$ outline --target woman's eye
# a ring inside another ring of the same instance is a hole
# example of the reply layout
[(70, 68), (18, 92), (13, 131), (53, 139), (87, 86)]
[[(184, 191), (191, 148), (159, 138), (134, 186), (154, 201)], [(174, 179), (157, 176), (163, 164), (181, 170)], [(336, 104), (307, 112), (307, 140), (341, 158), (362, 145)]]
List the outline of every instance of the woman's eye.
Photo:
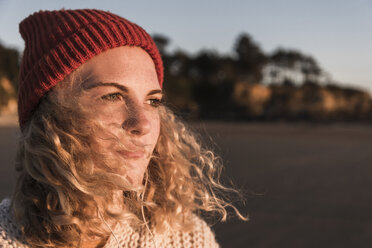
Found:
[(100, 98), (103, 100), (110, 101), (112, 102), (119, 101), (123, 100), (123, 96), (122, 94), (117, 92), (118, 93), (113, 93), (105, 95)]
[(149, 99), (150, 105), (153, 107), (158, 107), (162, 104), (162, 100), (157, 98), (152, 98), (154, 99)]

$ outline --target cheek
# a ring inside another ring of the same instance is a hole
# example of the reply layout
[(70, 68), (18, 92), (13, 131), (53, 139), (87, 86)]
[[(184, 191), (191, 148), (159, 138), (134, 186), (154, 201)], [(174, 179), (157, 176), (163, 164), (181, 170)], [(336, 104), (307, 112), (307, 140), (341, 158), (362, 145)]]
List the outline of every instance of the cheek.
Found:
[(105, 130), (111, 132), (115, 132), (116, 129), (120, 129), (122, 127), (123, 121), (125, 117), (122, 113), (118, 112), (114, 112), (111, 114), (106, 113), (102, 114), (96, 114), (95, 119), (102, 127)]
[(86, 114), (86, 118), (90, 121), (95, 124), (99, 127), (97, 131), (102, 135), (106, 134), (111, 135), (119, 135), (120, 131), (121, 131), (122, 125), (127, 115), (122, 106), (92, 106)]
[(153, 131), (151, 137), (154, 144), (156, 144), (160, 134), (160, 117), (158, 113), (157, 113), (155, 117), (153, 118), (152, 123), (152, 127)]

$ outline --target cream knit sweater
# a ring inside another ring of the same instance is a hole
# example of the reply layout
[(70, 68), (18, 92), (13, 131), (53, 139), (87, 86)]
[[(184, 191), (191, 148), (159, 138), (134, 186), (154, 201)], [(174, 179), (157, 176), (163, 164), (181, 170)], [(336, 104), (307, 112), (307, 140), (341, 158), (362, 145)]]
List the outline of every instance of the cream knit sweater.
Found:
[[(192, 232), (169, 231), (169, 233), (161, 234), (154, 234), (154, 239), (144, 226), (138, 226), (134, 227), (122, 222), (116, 226), (112, 232), (116, 235), (111, 235), (104, 248), (110, 248), (125, 247), (130, 248), (134, 247), (139, 248), (192, 248), (215, 248), (219, 247), (215, 240), (214, 234), (205, 222), (199, 218), (195, 216), (193, 220), (194, 224), (194, 228)], [(21, 242), (21, 235), (14, 222), (13, 222), (9, 213), (10, 199), (4, 199), (0, 204), (0, 248), (28, 248), (29, 246)]]

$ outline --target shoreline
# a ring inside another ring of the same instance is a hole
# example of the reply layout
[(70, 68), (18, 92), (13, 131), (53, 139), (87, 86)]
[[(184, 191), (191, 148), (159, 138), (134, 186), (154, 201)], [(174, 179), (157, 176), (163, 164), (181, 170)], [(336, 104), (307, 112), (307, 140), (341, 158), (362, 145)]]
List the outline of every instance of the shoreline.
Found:
[[(251, 127), (249, 128), (260, 127), (273, 127), (284, 128), (282, 127), (291, 128), (291, 127), (296, 128), (300, 127), (303, 128), (327, 128), (345, 130), (351, 129), (368, 130), (372, 130), (372, 123), (360, 122), (316, 122), (298, 121), (294, 122), (288, 121), (242, 121), (220, 120), (194, 120), (190, 121), (184, 120), (187, 125), (191, 127), (199, 129), (203, 129), (205, 124), (210, 128), (219, 128), (222, 126), (228, 126), (233, 125), (237, 128)], [(17, 113), (2, 113), (0, 116), (0, 127), (18, 127), (18, 117)]]

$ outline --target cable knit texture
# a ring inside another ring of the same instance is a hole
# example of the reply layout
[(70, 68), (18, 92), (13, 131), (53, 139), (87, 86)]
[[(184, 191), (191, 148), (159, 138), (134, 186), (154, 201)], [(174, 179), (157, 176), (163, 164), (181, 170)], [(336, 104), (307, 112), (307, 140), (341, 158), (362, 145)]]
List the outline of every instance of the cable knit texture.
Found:
[[(219, 247), (215, 240), (214, 234), (206, 223), (198, 217), (193, 216), (194, 227), (192, 232), (171, 231), (163, 234), (158, 234), (154, 233), (154, 240), (148, 231), (145, 226), (132, 226), (127, 223), (121, 223), (117, 224), (113, 231), (118, 239), (117, 241), (112, 234), (104, 247), (107, 248), (115, 248), (119, 247), (128, 248), (182, 248), (215, 248)], [(20, 232), (15, 224), (12, 220), (9, 210), (10, 203), (10, 199), (5, 199), (0, 204), (0, 248), (28, 248), (29, 246), (23, 243), (22, 244)]]

